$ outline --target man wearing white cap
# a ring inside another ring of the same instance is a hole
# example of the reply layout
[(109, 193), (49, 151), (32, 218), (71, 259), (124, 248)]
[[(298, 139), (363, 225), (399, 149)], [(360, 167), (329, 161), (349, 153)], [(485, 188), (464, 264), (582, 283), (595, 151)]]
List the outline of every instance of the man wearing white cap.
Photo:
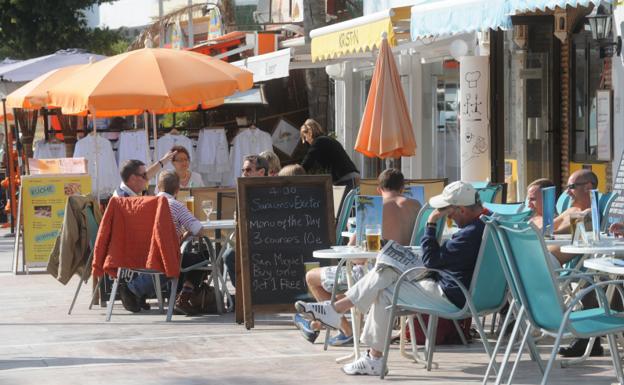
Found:
[[(479, 218), (483, 209), (476, 190), (470, 184), (459, 181), (447, 185), (442, 193), (430, 199), (429, 204), (435, 209), (428, 218), (425, 234), (421, 242), (423, 251), (422, 262), (425, 267), (443, 271), (455, 277), (465, 286), (469, 287), (479, 250), (484, 229), (484, 224)], [(401, 273), (387, 266), (379, 264), (346, 292), (345, 297), (332, 304), (328, 301), (320, 303), (306, 303), (299, 301), (295, 305), (299, 313), (307, 313), (328, 327), (339, 328), (341, 315), (354, 306), (364, 314), (369, 310), (361, 339), (363, 343), (370, 346), (370, 350), (358, 360), (346, 365), (342, 369), (347, 374), (381, 375), (381, 357), (385, 342), (385, 335), (390, 319), (386, 307), (391, 304), (391, 293), (385, 289), (393, 286)], [(465, 305), (465, 299), (456, 283), (434, 273), (430, 278), (414, 282), (423, 296), (427, 296), (431, 301), (446, 302), (461, 308)], [(436, 222), (445, 216), (453, 220), (460, 229), (451, 239), (440, 245), (436, 237)]]

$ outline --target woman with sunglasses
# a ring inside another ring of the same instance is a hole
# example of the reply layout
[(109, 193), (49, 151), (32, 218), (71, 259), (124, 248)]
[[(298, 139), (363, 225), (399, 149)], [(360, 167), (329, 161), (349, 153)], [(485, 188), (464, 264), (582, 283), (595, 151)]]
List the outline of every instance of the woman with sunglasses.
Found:
[[(190, 170), (190, 156), (188, 150), (182, 146), (173, 146), (170, 151), (170, 152), (174, 153), (173, 157), (171, 161), (175, 171), (180, 180), (180, 187), (183, 188), (204, 187), (203, 179), (199, 173)], [(156, 186), (155, 193), (159, 193)]]

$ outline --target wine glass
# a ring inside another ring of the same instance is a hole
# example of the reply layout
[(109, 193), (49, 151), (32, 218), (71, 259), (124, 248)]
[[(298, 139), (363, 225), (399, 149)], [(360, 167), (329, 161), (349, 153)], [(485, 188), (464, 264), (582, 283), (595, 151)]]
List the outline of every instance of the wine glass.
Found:
[(213, 202), (210, 200), (206, 200), (202, 201), (202, 209), (204, 212), (206, 216), (206, 220), (210, 221), (210, 214), (212, 213), (213, 209)]

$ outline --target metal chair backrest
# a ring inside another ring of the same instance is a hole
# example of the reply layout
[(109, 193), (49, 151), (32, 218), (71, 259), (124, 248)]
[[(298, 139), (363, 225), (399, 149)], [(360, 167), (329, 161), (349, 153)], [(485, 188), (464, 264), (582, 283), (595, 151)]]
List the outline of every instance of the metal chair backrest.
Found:
[[(479, 313), (485, 311), (492, 311), (501, 308), (506, 302), (506, 298), (507, 282), (501, 264), (495, 242), (495, 234), (490, 226), (486, 226), (484, 232), (471, 283), (470, 291), (475, 308)], [(485, 222), (485, 218), (481, 219)]]
[(561, 214), (563, 212), (568, 209), (571, 203), (570, 197), (565, 190), (558, 198), (556, 204), (556, 208), (557, 214)]
[(499, 255), (503, 256), (501, 263), (513, 296), (521, 304), (526, 308), (528, 318), (535, 326), (551, 331), (558, 330), (563, 318), (563, 306), (561, 294), (554, 280), (554, 274), (548, 262), (547, 250), (537, 228), (528, 223), (498, 221), (495, 217), (490, 224), (496, 233), (497, 244), (501, 251)]
[(473, 181), (471, 182), (467, 182), (469, 183), (476, 189), (480, 189), (485, 188), (489, 186), (489, 182), (487, 181)]
[[(427, 221), (429, 216), (435, 209), (426, 202), (421, 208), (417, 216), (411, 238), (410, 245), (412, 246), (416, 246), (420, 245), (421, 239), (423, 238)], [(439, 243), (441, 241), (442, 235), (445, 226), (446, 216), (438, 220), (437, 224), (436, 233), (436, 237)]]
[(499, 214), (508, 215), (512, 214), (516, 214), (520, 212), (524, 209), (524, 204), (522, 203), (503, 204), (499, 203), (483, 202), (483, 206), (494, 213)]
[(494, 185), (481, 188), (476, 188), (480, 198), (481, 202), (486, 203), (492, 203), (496, 201), (497, 195), (502, 191), (503, 186), (499, 184), (498, 185)]
[(353, 208), (355, 202), (355, 198), (359, 191), (357, 187), (350, 190), (345, 196), (341, 210), (337, 218), (336, 223), (336, 244), (341, 246), (342, 236), (342, 232), (346, 229), (348, 220)]
[(599, 208), (601, 216), (601, 230), (606, 231), (609, 226), (608, 219), (610, 208), (612, 204), (618, 196), (618, 192), (609, 192), (605, 193), (599, 193)]

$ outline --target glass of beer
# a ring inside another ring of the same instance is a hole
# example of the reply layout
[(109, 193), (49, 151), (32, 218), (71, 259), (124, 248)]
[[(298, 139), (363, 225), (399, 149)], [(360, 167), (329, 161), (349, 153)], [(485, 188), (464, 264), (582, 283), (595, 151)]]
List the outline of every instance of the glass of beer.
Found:
[(190, 212), (194, 214), (194, 198), (193, 196), (189, 196), (185, 198), (185, 203), (187, 208)]
[(365, 229), (366, 243), (366, 251), (379, 251), (381, 248), (381, 226), (377, 224), (372, 225), (366, 225)]
[(572, 241), (573, 243), (574, 241), (578, 223), (582, 223), (584, 219), (584, 214), (580, 213), (572, 213), (569, 215), (570, 221), (570, 230)]

